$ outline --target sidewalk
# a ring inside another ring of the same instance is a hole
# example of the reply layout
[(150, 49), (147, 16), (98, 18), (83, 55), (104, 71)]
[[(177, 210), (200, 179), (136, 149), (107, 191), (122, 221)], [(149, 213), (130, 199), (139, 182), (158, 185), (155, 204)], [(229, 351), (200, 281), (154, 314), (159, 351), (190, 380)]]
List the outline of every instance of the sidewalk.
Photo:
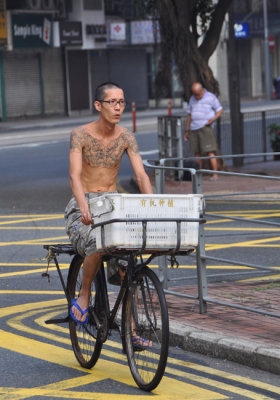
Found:
[[(60, 115), (32, 116), (24, 118), (17, 118), (6, 121), (0, 121), (0, 135), (3, 133), (15, 132), (28, 129), (32, 130), (36, 129), (62, 127), (75, 127), (85, 123), (87, 123), (98, 117), (97, 112), (92, 113), (90, 111), (77, 115), (70, 116)], [(280, 110), (280, 100), (273, 100), (269, 101), (261, 100), (254, 100), (252, 101), (243, 101), (241, 104), (241, 109), (243, 112), (247, 112), (271, 110)], [(136, 107), (136, 116), (137, 120), (149, 117), (154, 118), (156, 122), (158, 116), (167, 116), (169, 110), (167, 108), (153, 108), (145, 110), (138, 110)], [(186, 109), (174, 107), (172, 110), (172, 115), (187, 115)], [(122, 121), (132, 121), (132, 114), (131, 109), (123, 113)], [(224, 105), (224, 110), (229, 111), (228, 105)]]
[[(170, 294), (166, 295), (169, 309), (171, 344), (178, 346), (188, 351), (197, 352), (225, 359), (249, 366), (280, 374), (280, 319), (233, 308), (207, 303), (207, 314), (199, 314), (198, 300), (192, 300)], [(208, 296), (229, 303), (237, 303), (249, 307), (253, 307), (280, 314), (279, 309), (279, 297), (280, 279), (271, 281), (256, 281), (249, 283), (241, 282), (213, 284), (208, 285)], [(174, 291), (197, 295), (197, 288), (191, 286), (173, 288)]]
[[(93, 113), (94, 114), (88, 113), (83, 115), (77, 116), (71, 116), (71, 117), (62, 115), (39, 117), (41, 116), (22, 118), (12, 119), (4, 122), (0, 122), (0, 134), (11, 133), (15, 133), (21, 131), (27, 130), (44, 129), (50, 129), (58, 127), (76, 127), (80, 125), (88, 123), (98, 118), (97, 112)], [(137, 111), (137, 121), (140, 121), (146, 118), (154, 118), (155, 121), (157, 121), (157, 117), (163, 115), (167, 115), (167, 109), (151, 109), (149, 110), (141, 110)], [(127, 121), (132, 123), (132, 115), (131, 111), (125, 111), (122, 117), (122, 122), (126, 125)], [(181, 109), (174, 109), (174, 115), (179, 114), (186, 113)], [(280, 109), (280, 103), (279, 106)]]

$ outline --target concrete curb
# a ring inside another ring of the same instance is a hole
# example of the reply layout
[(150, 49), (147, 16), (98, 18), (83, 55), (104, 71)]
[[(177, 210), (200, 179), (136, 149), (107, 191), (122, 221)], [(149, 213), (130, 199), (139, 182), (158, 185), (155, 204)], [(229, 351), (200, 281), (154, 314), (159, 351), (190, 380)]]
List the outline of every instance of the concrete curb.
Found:
[(170, 345), (177, 346), (185, 350), (198, 353), (239, 363), (250, 367), (264, 370), (273, 373), (280, 374), (280, 348), (268, 346), (264, 344), (224, 335), (209, 331), (198, 329), (191, 326), (187, 326), (171, 320), (170, 323)]

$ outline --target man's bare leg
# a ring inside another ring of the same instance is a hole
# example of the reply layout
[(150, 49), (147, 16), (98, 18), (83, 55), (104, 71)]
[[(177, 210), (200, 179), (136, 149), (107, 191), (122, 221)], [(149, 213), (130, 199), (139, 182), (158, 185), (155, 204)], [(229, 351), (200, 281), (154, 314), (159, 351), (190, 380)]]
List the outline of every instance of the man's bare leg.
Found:
[[(211, 163), (212, 170), (216, 171), (218, 170), (218, 166), (217, 159), (215, 158), (211, 158), (210, 161), (210, 165)], [(209, 179), (212, 180), (216, 180), (218, 179), (218, 175), (217, 174), (213, 174), (211, 178)], [(216, 155), (212, 152), (211, 152), (207, 154), (209, 155), (207, 156), (212, 157)]]
[[(94, 254), (90, 256), (86, 256), (83, 263), (83, 268), (82, 285), (77, 303), (83, 311), (88, 307), (90, 295), (91, 284), (97, 273), (100, 266), (101, 257), (98, 253), (94, 253)], [(82, 316), (80, 312), (74, 305), (72, 308), (72, 312), (77, 320), (82, 322), (85, 321), (87, 314)]]
[[(199, 159), (197, 161), (199, 165), (199, 169), (202, 169), (202, 161), (203, 160)], [(195, 157), (200, 157), (201, 156), (200, 153), (195, 153)]]

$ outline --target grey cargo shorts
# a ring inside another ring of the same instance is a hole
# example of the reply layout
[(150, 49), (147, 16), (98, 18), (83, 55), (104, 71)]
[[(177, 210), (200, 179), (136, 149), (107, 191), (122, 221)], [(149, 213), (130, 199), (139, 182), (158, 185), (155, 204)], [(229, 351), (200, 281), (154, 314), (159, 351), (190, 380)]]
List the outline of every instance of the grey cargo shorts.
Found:
[[(73, 246), (74, 250), (82, 256), (82, 257), (89, 256), (96, 252), (96, 239), (95, 228), (93, 230), (91, 225), (84, 225), (81, 221), (82, 216), (78, 205), (73, 195), (66, 207), (64, 217), (65, 219), (66, 231)], [(107, 194), (112, 192), (93, 192), (89, 193), (84, 193), (87, 200)]]

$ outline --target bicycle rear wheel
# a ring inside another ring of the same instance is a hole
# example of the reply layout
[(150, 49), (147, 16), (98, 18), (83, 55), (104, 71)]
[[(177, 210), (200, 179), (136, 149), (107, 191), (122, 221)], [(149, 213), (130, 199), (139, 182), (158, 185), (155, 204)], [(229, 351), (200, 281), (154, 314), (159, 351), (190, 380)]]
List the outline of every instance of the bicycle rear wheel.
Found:
[[(98, 338), (94, 320), (91, 314), (91, 310), (96, 309), (95, 297), (96, 289), (94, 280), (91, 287), (91, 294), (89, 303), (88, 324), (82, 325), (77, 323), (70, 318), (69, 324), (70, 336), (73, 350), (76, 357), (81, 366), (88, 369), (93, 367), (99, 358), (102, 346), (102, 341)], [(82, 282), (83, 257), (76, 255), (72, 260), (69, 271), (68, 284), (68, 290), (71, 300), (78, 297)], [(69, 306), (70, 309), (71, 304)]]
[(135, 276), (132, 287), (128, 291), (123, 306), (124, 342), (129, 366), (133, 377), (138, 386), (145, 391), (151, 391), (158, 385), (164, 373), (167, 361), (168, 354), (169, 332), (168, 312), (164, 293), (160, 282), (155, 273), (147, 267), (143, 267)]

